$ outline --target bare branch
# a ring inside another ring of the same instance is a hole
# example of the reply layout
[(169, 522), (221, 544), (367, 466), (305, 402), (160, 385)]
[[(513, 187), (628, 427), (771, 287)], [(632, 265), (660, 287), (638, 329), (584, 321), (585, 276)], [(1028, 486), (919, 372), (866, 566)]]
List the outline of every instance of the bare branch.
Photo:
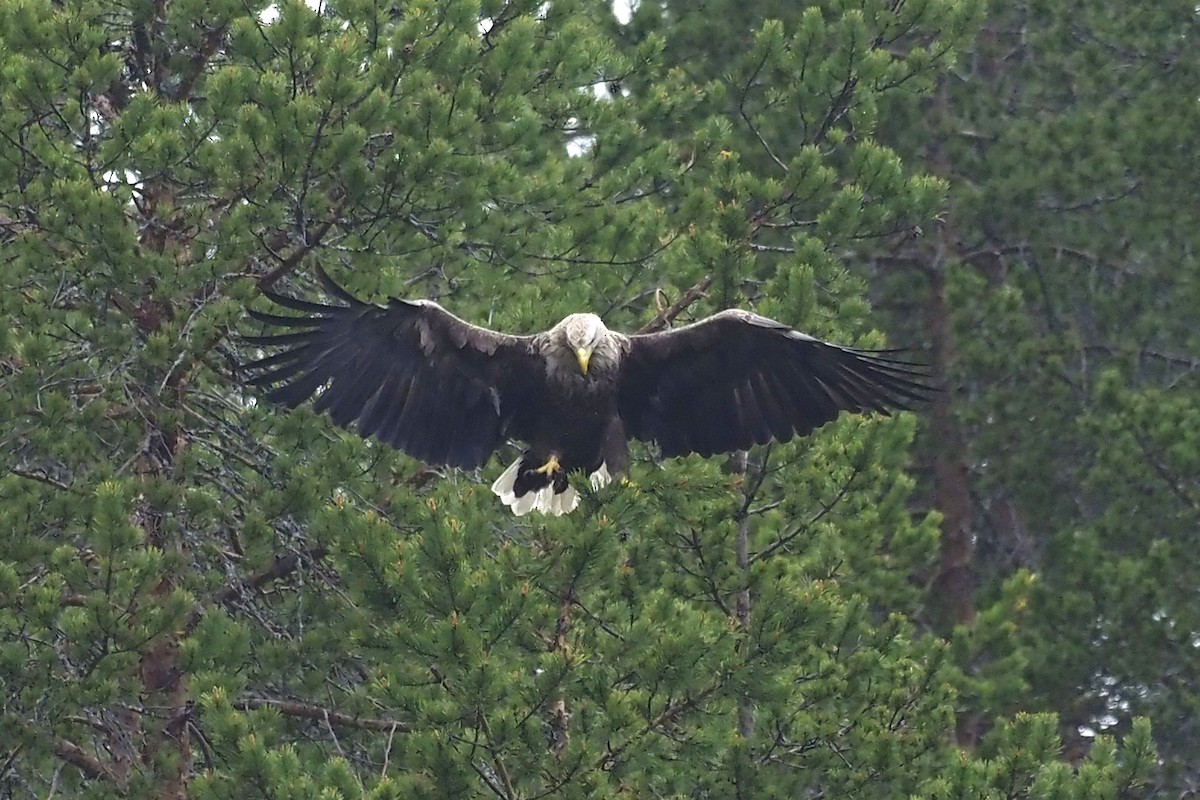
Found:
[(20, 469), (10, 469), (9, 473), (22, 478), (47, 484), (57, 489), (64, 491), (70, 491), (71, 487), (63, 482), (57, 480), (42, 472), (33, 472)]
[(789, 168), (774, 152), (753, 121), (746, 107), (750, 92), (771, 54), (769, 52), (764, 54), (762, 58), (748, 77), (742, 90), (738, 105), (739, 115), (756, 138), (770, 159), (785, 173), (789, 173)]
[(672, 722), (689, 711), (699, 706), (722, 687), (724, 683), (716, 683), (693, 696), (686, 697), (676, 703), (668, 705), (636, 733), (623, 743), (614, 748), (609, 748), (596, 762), (595, 767), (605, 770), (611, 769), (627, 750), (633, 746), (646, 735)]
[[(184, 628), (185, 632), (191, 632), (209, 607), (226, 603), (236, 598), (244, 587), (254, 590), (259, 590), (269, 583), (286, 577), (295, 571), (301, 564), (301, 555), (295, 553), (275, 554), (271, 563), (242, 584), (231, 583), (212, 595), (196, 602)], [(315, 560), (322, 558), (326, 552), (322, 547), (306, 552), (307, 556)]]
[(821, 508), (811, 519), (797, 526), (789, 533), (776, 539), (771, 545), (752, 555), (750, 559), (751, 563), (757, 562), (769, 557), (782, 548), (787, 546), (800, 535), (808, 531), (827, 514), (831, 513), (840, 501), (848, 492), (863, 469), (856, 464), (852, 473), (829, 503), (817, 501)]
[(233, 702), (234, 708), (241, 711), (248, 711), (266, 708), (271, 708), (286, 716), (296, 717), (324, 723), (328, 725), (394, 734), (395, 732), (406, 733), (411, 732), (411, 726), (400, 721), (378, 718), (369, 718), (332, 710), (319, 706), (297, 701), (262, 698), (244, 698)]
[(698, 300), (707, 296), (707, 290), (712, 282), (712, 276), (705, 276), (699, 283), (687, 290), (673, 303), (636, 331), (637, 335), (655, 332), (665, 328), (686, 309)]
[(501, 781), (503, 792), (502, 796), (508, 800), (512, 800), (518, 796), (513, 781), (497, 748), (485, 715), (481, 713), (479, 719), (482, 732), (488, 739), (487, 749), (491, 755), (494, 768)]
[(328, 219), (319, 224), (290, 255), (280, 258), (280, 265), (258, 279), (258, 286), (260, 290), (270, 289), (281, 279), (294, 270), (305, 256), (318, 247), (324, 238), (340, 217), (347, 201), (344, 196), (337, 199)]
[[(68, 740), (60, 739), (54, 745), (54, 753), (57, 757), (79, 769), (88, 779), (103, 779), (116, 784), (113, 774), (97, 757), (89, 753), (79, 746)], [(120, 788), (121, 794), (124, 794), (124, 789)]]

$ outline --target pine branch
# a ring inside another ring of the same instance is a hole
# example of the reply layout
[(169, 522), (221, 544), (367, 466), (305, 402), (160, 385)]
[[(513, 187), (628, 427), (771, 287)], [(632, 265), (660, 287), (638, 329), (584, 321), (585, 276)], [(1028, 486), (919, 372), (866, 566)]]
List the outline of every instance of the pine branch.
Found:
[[(244, 586), (256, 591), (271, 582), (287, 577), (299, 567), (301, 562), (300, 554), (288, 553), (275, 556), (270, 564), (240, 585), (231, 583), (204, 600), (196, 602), (184, 628), (185, 633), (190, 633), (199, 622), (207, 608), (223, 604), (236, 598)], [(307, 554), (317, 560), (325, 554), (324, 549), (318, 548)]]
[(62, 491), (70, 491), (71, 487), (63, 482), (57, 480), (42, 472), (34, 472), (21, 469), (10, 469), (9, 473), (18, 477), (38, 482), (44, 483)]
[[(570, 715), (567, 709), (565, 694), (560, 690), (549, 707), (549, 720), (551, 747), (556, 756), (561, 758), (565, 752), (569, 739), (569, 725)], [(570, 659), (567, 640), (571, 629), (571, 610), (573, 602), (573, 580), (571, 585), (565, 587), (559, 595), (559, 614), (556, 624), (555, 636), (551, 647), (552, 651), (561, 654), (564, 660), (569, 663)]]
[[(736, 606), (736, 617), (739, 629), (744, 633), (749, 632), (753, 598), (750, 587), (750, 527), (748, 511), (767, 474), (767, 461), (765, 456), (760, 468), (748, 483), (745, 479), (748, 472), (748, 452), (740, 449), (734, 456), (734, 472), (742, 477), (743, 504), (735, 516), (737, 531), (735, 554), (736, 565), (743, 585), (737, 593)], [(752, 701), (744, 695), (738, 698), (738, 734), (748, 740), (754, 736), (756, 709)]]
[(319, 246), (324, 238), (339, 219), (348, 201), (344, 194), (337, 198), (328, 218), (319, 224), (311, 234), (305, 236), (305, 241), (287, 256), (274, 252), (286, 243), (287, 233), (281, 233), (277, 238), (280, 243), (272, 248), (272, 243), (263, 243), (280, 262), (278, 266), (260, 278), (257, 283), (260, 290), (270, 289), (276, 283), (295, 269), (303, 258)]
[(503, 760), (500, 755), (488, 724), (486, 715), (481, 713), (479, 717), (480, 729), (488, 741), (487, 750), (491, 755), (493, 765), (500, 780), (503, 791), (501, 796), (509, 800), (518, 796), (512, 779)]
[(768, 49), (763, 55), (754, 69), (749, 74), (743, 86), (738, 105), (739, 115), (769, 157), (785, 174), (790, 171), (788, 167), (773, 151), (759, 129), (754, 123), (746, 107), (750, 92), (755, 85), (761, 73), (772, 53)]
[(328, 725), (380, 732), (395, 732), (408, 733), (412, 730), (409, 724), (398, 721), (379, 718), (362, 717), (298, 701), (282, 700), (267, 698), (244, 698), (233, 703), (233, 707), (240, 711), (248, 711), (266, 708), (273, 708), (282, 715), (323, 722)]
[(636, 733), (623, 743), (615, 748), (610, 748), (595, 764), (596, 768), (610, 771), (622, 755), (648, 734), (665, 725), (670, 723), (687, 712), (697, 707), (725, 685), (721, 682), (713, 685), (693, 696), (687, 697), (676, 703), (668, 705)]
[[(62, 738), (54, 744), (54, 753), (57, 757), (79, 769), (87, 778), (95, 780), (100, 779), (106, 780), (116, 785), (114, 775), (99, 759), (71, 741)], [(124, 795), (124, 789), (119, 787), (120, 793)]]
[(172, 99), (177, 102), (185, 101), (191, 94), (200, 76), (204, 73), (206, 66), (210, 64), (218, 49), (224, 41), (228, 25), (220, 25), (208, 31), (202, 43), (193, 54), (189, 60), (186, 71), (180, 76), (179, 83), (171, 93)]
[(753, 555), (750, 560), (754, 563), (769, 557), (782, 548), (787, 546), (800, 535), (812, 529), (823, 517), (832, 512), (834, 508), (848, 492), (862, 471), (862, 466), (855, 465), (853, 472), (829, 503), (823, 503), (817, 500), (822, 509), (806, 522), (797, 526), (787, 534), (780, 536), (770, 545)]
[(687, 290), (673, 303), (636, 331), (637, 334), (644, 334), (656, 332), (665, 328), (678, 317), (681, 313), (698, 300), (707, 296), (707, 290), (712, 282), (712, 276), (705, 276), (699, 283)]

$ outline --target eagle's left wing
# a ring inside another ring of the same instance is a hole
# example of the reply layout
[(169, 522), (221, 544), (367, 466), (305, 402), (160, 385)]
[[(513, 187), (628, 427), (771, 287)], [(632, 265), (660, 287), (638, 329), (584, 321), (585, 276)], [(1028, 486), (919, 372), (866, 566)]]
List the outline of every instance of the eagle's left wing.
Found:
[(344, 304), (328, 306), (267, 291), (263, 294), (275, 304), (302, 313), (301, 317), (250, 311), (254, 319), (289, 332), (242, 338), (248, 344), (278, 351), (243, 366), (251, 373), (250, 384), (270, 387), (268, 398), (292, 409), (316, 394), (315, 411), (326, 412), (336, 424), (344, 427), (354, 423), (359, 435), (374, 437), (428, 463), (473, 468), (482, 465), (507, 436), (527, 438), (525, 417), (539, 400), (544, 369), (529, 336), (512, 336), (472, 325), (432, 302), (392, 299), (386, 307), (361, 302), (318, 269), (318, 275), (327, 292)]
[(773, 320), (746, 311), (729, 310), (692, 324), (664, 332), (628, 336), (628, 348), (621, 365), (619, 408), (628, 436), (657, 443), (665, 457), (695, 452), (705, 456), (804, 435), (835, 418), (841, 411), (889, 413), (891, 409), (906, 409), (931, 393), (916, 365), (894, 358), (895, 351), (858, 350), (826, 343)]

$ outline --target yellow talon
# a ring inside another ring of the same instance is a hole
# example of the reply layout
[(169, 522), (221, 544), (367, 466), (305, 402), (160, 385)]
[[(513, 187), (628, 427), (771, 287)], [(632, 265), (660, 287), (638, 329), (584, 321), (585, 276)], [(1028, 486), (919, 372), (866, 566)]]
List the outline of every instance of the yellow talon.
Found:
[(535, 470), (536, 473), (546, 475), (551, 475), (561, 471), (561, 465), (556, 455), (551, 455), (545, 464)]

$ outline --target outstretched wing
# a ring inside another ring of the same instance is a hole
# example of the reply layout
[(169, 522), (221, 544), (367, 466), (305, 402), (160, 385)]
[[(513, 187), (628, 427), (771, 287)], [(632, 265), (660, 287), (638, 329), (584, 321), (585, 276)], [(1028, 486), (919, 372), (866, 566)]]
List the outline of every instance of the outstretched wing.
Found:
[(629, 436), (658, 443), (664, 457), (695, 452), (705, 456), (774, 441), (785, 442), (797, 434), (803, 435), (836, 418), (840, 411), (889, 413), (891, 409), (906, 409), (931, 393), (914, 364), (892, 358), (895, 351), (858, 350), (825, 343), (768, 318), (740, 310), (728, 310), (693, 324), (665, 332), (629, 336), (629, 349), (622, 362), (619, 407)]
[(387, 307), (360, 302), (318, 269), (318, 275), (327, 292), (345, 305), (326, 305), (263, 291), (268, 300), (304, 316), (287, 316), (251, 311), (253, 318), (289, 332), (243, 338), (251, 345), (281, 350), (243, 367), (252, 373), (249, 383), (270, 388), (267, 397), (292, 409), (316, 394), (315, 408), (343, 427), (355, 423), (360, 436), (371, 436), (428, 463), (473, 468), (483, 464), (508, 435), (525, 438), (520, 419), (525, 404), (536, 401), (543, 371), (528, 337), (510, 336), (469, 324), (432, 302), (391, 299)]

